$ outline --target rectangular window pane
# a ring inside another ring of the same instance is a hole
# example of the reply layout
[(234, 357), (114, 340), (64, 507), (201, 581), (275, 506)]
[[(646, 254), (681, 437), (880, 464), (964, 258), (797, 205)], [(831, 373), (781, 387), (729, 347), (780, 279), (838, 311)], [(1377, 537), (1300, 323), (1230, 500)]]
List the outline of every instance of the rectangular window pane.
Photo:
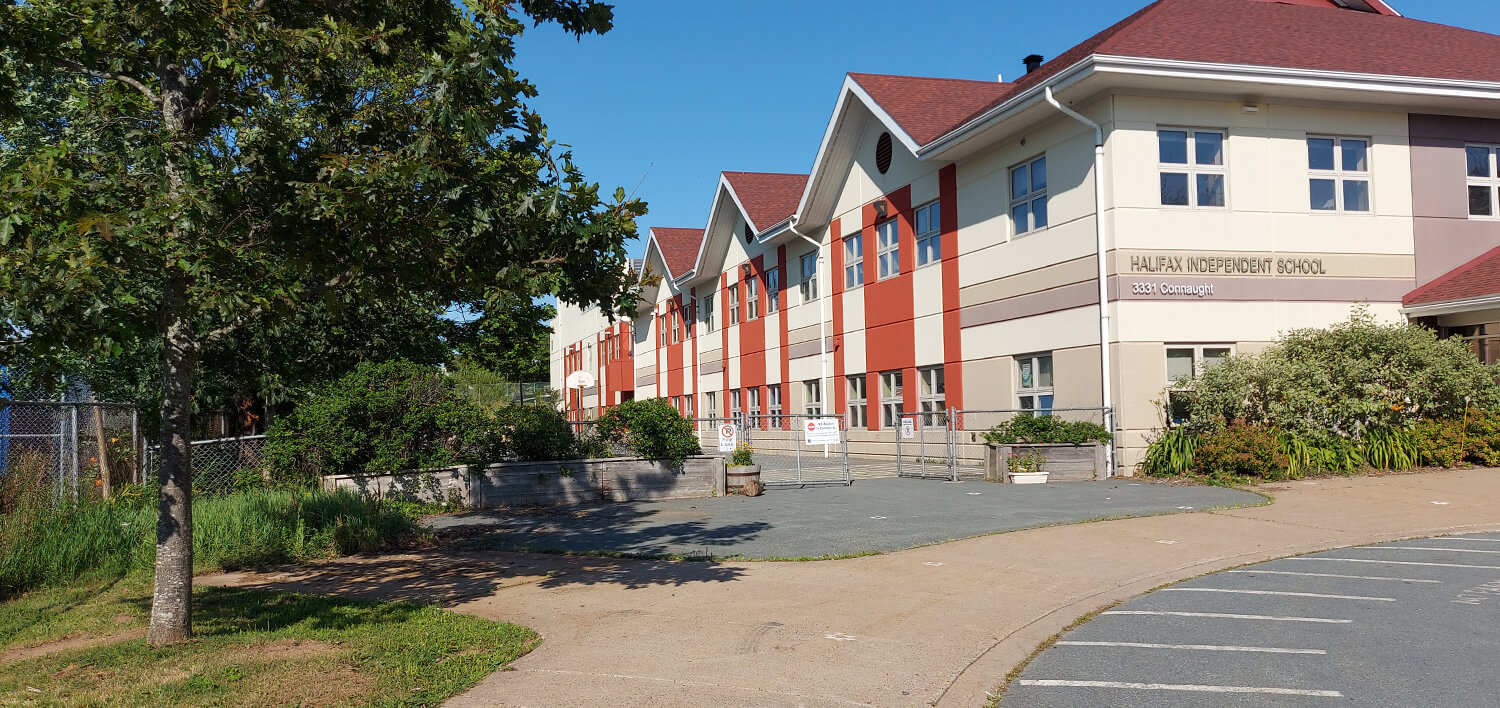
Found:
[(1025, 202), (1012, 207), (1012, 216), (1016, 235), (1030, 231), (1029, 220), (1029, 205)]
[(1046, 227), (1048, 223), (1047, 208), (1047, 198), (1044, 196), (1031, 202), (1032, 220), (1034, 229)]
[(1019, 373), (1020, 383), (1019, 388), (1024, 389), (1028, 389), (1035, 388), (1034, 365), (1036, 360), (1028, 358), (1022, 359), (1019, 363)]
[(1230, 356), (1231, 350), (1226, 347), (1212, 347), (1203, 349), (1203, 364), (1204, 368), (1215, 366), (1221, 363)]
[(928, 220), (928, 215), (926, 209), (918, 209), (915, 214), (915, 233), (920, 234), (926, 232), (929, 228), (927, 218)]
[(1344, 138), (1340, 142), (1342, 157), (1342, 169), (1345, 171), (1364, 172), (1368, 171), (1368, 143), (1364, 140), (1350, 139)]
[(1469, 186), (1469, 214), (1479, 216), (1494, 216), (1492, 197), (1493, 189), (1487, 186)]
[(1170, 131), (1164, 130), (1158, 132), (1160, 162), (1164, 164), (1187, 164), (1188, 160), (1187, 145), (1187, 139), (1188, 135), (1186, 131)]
[(1051, 388), (1053, 385), (1052, 356), (1048, 355), (1046, 356), (1037, 357), (1037, 388)]
[(1026, 195), (1029, 187), (1028, 168), (1026, 164), (1012, 169), (1011, 174), (1011, 199), (1018, 199)]
[(1491, 170), (1490, 149), (1483, 147), (1471, 147), (1466, 148), (1467, 163), (1468, 167), (1467, 174), (1472, 177), (1492, 177)]
[(1312, 210), (1325, 210), (1332, 211), (1337, 209), (1335, 181), (1330, 179), (1311, 179), (1310, 184), (1310, 201)]
[(1194, 350), (1190, 348), (1170, 348), (1166, 351), (1168, 384), (1175, 384), (1183, 379), (1192, 377), (1194, 373)]
[(1343, 184), (1344, 198), (1344, 210), (1351, 212), (1370, 212), (1369, 195), (1369, 182), (1362, 180), (1345, 180)]
[(1160, 175), (1161, 183), (1161, 203), (1165, 206), (1189, 206), (1188, 175), (1183, 173), (1164, 173)]
[(941, 230), (941, 212), (939, 203), (934, 203), (928, 207), (929, 219), (929, 229), (936, 231)]
[(1047, 177), (1046, 158), (1041, 158), (1031, 163), (1031, 191), (1035, 192), (1046, 188), (1047, 184)]
[(1225, 207), (1224, 180), (1224, 174), (1198, 174), (1197, 179), (1197, 190), (1198, 206), (1205, 207)]
[(1318, 170), (1327, 170), (1331, 171), (1335, 169), (1334, 156), (1334, 140), (1329, 138), (1308, 138), (1309, 169)]
[(1220, 133), (1208, 132), (1199, 132), (1194, 134), (1196, 165), (1223, 165), (1223, 137)]

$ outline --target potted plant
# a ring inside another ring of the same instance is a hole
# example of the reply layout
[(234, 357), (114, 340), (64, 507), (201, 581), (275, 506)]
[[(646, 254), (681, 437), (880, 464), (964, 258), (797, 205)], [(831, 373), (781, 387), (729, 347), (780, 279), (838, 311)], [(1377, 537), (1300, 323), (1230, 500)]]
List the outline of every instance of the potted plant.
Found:
[(762, 468), (753, 461), (753, 449), (748, 443), (742, 442), (735, 447), (728, 461), (726, 473), (726, 488), (730, 493), (739, 492), (749, 496), (757, 496), (764, 490), (760, 477)]
[(1007, 469), (1009, 481), (1014, 484), (1038, 484), (1047, 482), (1048, 473), (1044, 468), (1046, 461), (1045, 455), (1041, 451), (1031, 450), (1030, 451), (1014, 454), (1007, 459)]

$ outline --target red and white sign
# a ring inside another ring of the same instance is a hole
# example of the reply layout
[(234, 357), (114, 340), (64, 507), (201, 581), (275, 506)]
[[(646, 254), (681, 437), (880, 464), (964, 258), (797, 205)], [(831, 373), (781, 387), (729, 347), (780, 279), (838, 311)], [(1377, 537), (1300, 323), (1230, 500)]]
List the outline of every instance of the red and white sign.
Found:
[(839, 419), (835, 418), (818, 418), (808, 420), (805, 425), (804, 432), (804, 445), (836, 445), (841, 444)]
[(718, 431), (718, 452), (733, 452), (738, 444), (738, 431), (735, 425), (731, 423), (727, 423), (719, 426)]

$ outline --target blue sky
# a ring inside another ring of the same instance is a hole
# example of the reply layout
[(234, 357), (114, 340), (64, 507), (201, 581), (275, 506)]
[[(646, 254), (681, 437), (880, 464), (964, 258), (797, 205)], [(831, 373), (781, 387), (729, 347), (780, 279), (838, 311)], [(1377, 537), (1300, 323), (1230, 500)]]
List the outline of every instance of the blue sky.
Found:
[[(610, 193), (618, 185), (650, 202), (650, 213), (639, 222), (642, 236), (650, 226), (704, 226), (720, 170), (808, 172), (846, 72), (888, 73), (993, 80), (999, 73), (1011, 79), (1023, 72), (1021, 58), (1030, 53), (1054, 56), (1143, 6), (1148, 0), (1075, 0), (1071, 2), (1024, 3), (1014, 0), (915, 3), (880, 0), (618, 0), (614, 31), (576, 41), (553, 26), (529, 29), (518, 45), (517, 69), (540, 87), (541, 95), (533, 102), (549, 125), (553, 139), (570, 144), (584, 173)], [(1500, 34), (1500, 4), (1487, 0), (1389, 0), (1408, 17)], [(630, 249), (634, 256), (644, 252), (643, 240)]]

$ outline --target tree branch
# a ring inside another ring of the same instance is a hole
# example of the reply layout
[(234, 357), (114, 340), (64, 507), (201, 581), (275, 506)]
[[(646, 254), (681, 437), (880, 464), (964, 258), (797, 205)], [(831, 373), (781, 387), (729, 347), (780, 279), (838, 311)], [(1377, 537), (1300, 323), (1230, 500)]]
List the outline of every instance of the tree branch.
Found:
[[(238, 329), (264, 314), (267, 309), (262, 305), (257, 305), (223, 326), (211, 331), (201, 338), (200, 342), (204, 345), (211, 344), (233, 333)], [(347, 271), (314, 287), (305, 294), (309, 297), (316, 297), (341, 284), (353, 276), (353, 271)]]
[(262, 10), (266, 8), (269, 4), (269, 0), (257, 0), (251, 7), (251, 12), (257, 12)]
[(100, 79), (118, 81), (133, 88), (153, 103), (160, 104), (160, 98), (149, 86), (137, 79), (125, 74), (118, 74), (100, 71), (88, 68), (80, 63), (64, 61), (64, 65), (80, 73)]

